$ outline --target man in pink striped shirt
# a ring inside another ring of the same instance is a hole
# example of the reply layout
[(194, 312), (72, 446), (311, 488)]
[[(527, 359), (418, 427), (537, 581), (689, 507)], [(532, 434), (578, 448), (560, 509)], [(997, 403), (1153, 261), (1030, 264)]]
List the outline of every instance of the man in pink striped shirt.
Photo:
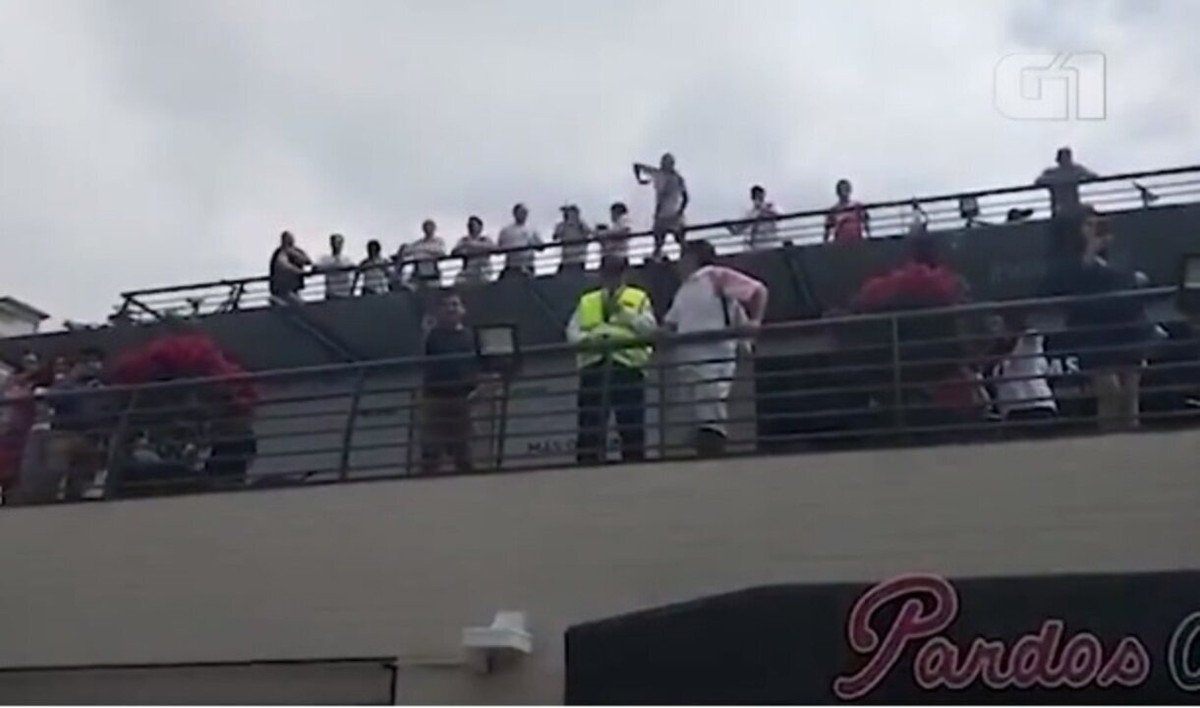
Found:
[[(707, 240), (697, 240), (684, 243), (679, 266), (684, 279), (664, 320), (668, 329), (678, 334), (740, 330), (752, 334), (761, 326), (768, 300), (768, 289), (762, 282), (731, 268), (716, 265), (716, 250)], [(682, 343), (672, 349), (679, 385), (679, 402), (693, 431), (696, 450), (702, 456), (715, 456), (723, 452), (727, 436), (728, 400), (736, 370), (738, 352), (749, 347), (747, 339), (727, 338), (717, 340)]]

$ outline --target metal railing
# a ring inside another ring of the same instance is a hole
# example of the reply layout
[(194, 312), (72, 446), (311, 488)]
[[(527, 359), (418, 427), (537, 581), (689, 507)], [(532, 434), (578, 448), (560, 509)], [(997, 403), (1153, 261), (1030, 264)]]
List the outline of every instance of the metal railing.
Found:
[[(984, 229), (1009, 222), (1013, 215), (1029, 220), (1049, 217), (1049, 193), (1045, 187), (1021, 185), (1004, 188), (954, 193), (865, 204), (865, 208), (870, 217), (872, 239), (907, 234), (913, 217), (913, 204), (919, 204), (930, 231), (970, 228)], [(171, 316), (186, 317), (264, 307), (271, 303), (267, 275), (135, 290), (122, 293), (119, 315), (136, 320), (153, 320)], [(1083, 199), (1102, 210), (1115, 211), (1195, 202), (1200, 192), (1200, 165), (1113, 175), (1080, 185)], [(780, 215), (775, 219), (776, 241), (802, 245), (821, 242), (829, 207)], [(753, 221), (737, 219), (688, 226), (687, 238), (709, 238), (723, 255), (748, 251), (746, 236), (733, 233), (734, 228), (749, 226)], [(490, 274), (502, 273), (507, 254), (534, 251), (537, 275), (553, 274), (560, 265), (561, 243), (545, 243), (539, 246), (491, 250), (488, 267)], [(439, 284), (451, 285), (462, 271), (463, 256), (448, 256), (439, 260)], [(649, 231), (639, 231), (630, 236), (630, 258), (635, 262), (651, 254), (653, 238)], [(310, 274), (299, 296), (303, 301), (316, 301), (326, 297), (322, 275)], [(980, 213), (968, 219), (963, 216), (959, 207), (964, 199), (976, 200)], [(596, 267), (599, 245), (595, 245), (588, 254), (587, 267)], [(401, 268), (412, 270), (413, 260), (398, 264)]]
[[(468, 399), (432, 397), (423, 394), (422, 371), (455, 359), (400, 359), (252, 374), (260, 395), (252, 413), (232, 413), (221, 394), (230, 378), (108, 388), (76, 395), (105, 404), (93, 410), (86, 429), (58, 417), (30, 434), (18, 473), (6, 486), (6, 504), (32, 504), (84, 499), (112, 499), (467, 472), (486, 473), (587, 464), (688, 459), (699, 454), (743, 455), (982, 440), (1158, 427), (1200, 421), (1200, 342), (1173, 306), (1174, 290), (1161, 288), (1090, 298), (1061, 298), (862, 315), (768, 325), (756, 333), (718, 332), (656, 338), (644, 381), (620, 373), (610, 355), (596, 372), (602, 383), (580, 407), (576, 350), (559, 344), (520, 352), (521, 367), (510, 375), (483, 375)], [(1026, 374), (995, 373), (997, 336), (986, 327), (993, 315), (1020, 312), (1049, 343), (1044, 360)], [(1014, 397), (1012, 383), (1037, 380), (1049, 383), (1058, 415), (1018, 420), (1002, 412), (1035, 402)], [(1140, 413), (1113, 407), (1107, 377), (1092, 376), (1118, 366), (1141, 374)], [(1103, 301), (1113, 307), (1136, 302), (1147, 318), (1084, 324), (1067, 316), (1085, 304)], [(726, 404), (724, 450), (704, 449), (696, 432), (720, 403)], [(580, 451), (580, 410), (605, 418), (602, 428)], [(741, 342), (735, 374), (710, 368), (729, 368), (729, 346)], [(9, 414), (32, 400), (7, 401)], [(731, 387), (724, 398), (713, 376)], [(439, 445), (435, 470), (431, 442)]]

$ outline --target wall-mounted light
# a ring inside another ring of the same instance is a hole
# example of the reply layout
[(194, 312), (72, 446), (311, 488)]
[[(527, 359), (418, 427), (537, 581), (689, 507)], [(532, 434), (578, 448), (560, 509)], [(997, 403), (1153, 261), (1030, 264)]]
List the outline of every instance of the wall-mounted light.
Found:
[(512, 373), (518, 368), (520, 356), (518, 341), (515, 327), (511, 325), (489, 325), (474, 327), (476, 354), (484, 370), (504, 374)]

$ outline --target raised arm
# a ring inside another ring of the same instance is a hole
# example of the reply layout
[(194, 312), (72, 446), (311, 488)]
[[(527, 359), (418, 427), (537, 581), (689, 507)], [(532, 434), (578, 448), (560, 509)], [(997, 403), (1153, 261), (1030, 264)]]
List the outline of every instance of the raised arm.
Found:
[(650, 178), (655, 172), (657, 168), (641, 163), (634, 163), (633, 168), (635, 178), (639, 184), (645, 185), (650, 183)]
[(740, 303), (746, 310), (748, 318), (753, 325), (761, 325), (766, 313), (769, 296), (769, 291), (764, 283), (737, 270), (721, 266), (714, 266), (710, 272), (714, 285), (721, 294)]

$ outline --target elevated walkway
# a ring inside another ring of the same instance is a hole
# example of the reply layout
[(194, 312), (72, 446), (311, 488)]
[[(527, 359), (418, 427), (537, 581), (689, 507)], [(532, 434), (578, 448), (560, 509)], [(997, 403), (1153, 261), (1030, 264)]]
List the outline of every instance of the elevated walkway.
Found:
[[(15, 361), (26, 348), (48, 356), (94, 345), (113, 352), (162, 333), (173, 325), (163, 318), (179, 318), (213, 335), (251, 370), (261, 371), (336, 363), (347, 359), (346, 352), (365, 361), (419, 355), (423, 297), (407, 291), (345, 301), (324, 301), (321, 276), (307, 278), (304, 313), (317, 333), (293, 327), (271, 310), (264, 277), (133, 291), (124, 294), (122, 308), (132, 325), (0, 340), (0, 358)], [(707, 238), (717, 243), (728, 262), (764, 280), (771, 287), (770, 323), (811, 319), (843, 306), (866, 278), (889, 269), (903, 258), (909, 201), (869, 205), (876, 238), (855, 247), (823, 247), (819, 242), (824, 212), (805, 212), (781, 217), (778, 228), (795, 246), (760, 252), (746, 252), (741, 242), (729, 234), (728, 223), (697, 226), (689, 231), (689, 238)], [(1051, 245), (1044, 190), (1016, 187), (968, 194), (930, 197), (920, 200), (930, 217), (930, 228), (943, 247), (947, 262), (966, 277), (978, 302), (1035, 297), (1044, 282)], [(1157, 286), (1175, 283), (1181, 255), (1196, 251), (1196, 234), (1200, 232), (1200, 167), (1113, 177), (1083, 188), (1085, 198), (1113, 215), (1116, 242), (1113, 259), (1146, 273)], [(531, 280), (505, 280), (462, 290), (473, 324), (514, 324), (524, 348), (562, 342), (565, 323), (580, 292), (596, 282), (591, 274), (556, 274), (556, 247), (548, 246), (539, 253), (539, 276)], [(661, 314), (670, 302), (677, 280), (669, 268), (650, 265), (637, 268), (632, 280), (649, 289)], [(958, 198), (974, 195), (982, 211), (967, 228), (958, 214)], [(1144, 205), (1133, 181), (1152, 187), (1161, 198), (1150, 206)], [(1027, 207), (1032, 219), (1007, 224), (1008, 210)], [(635, 239), (634, 261), (639, 263), (647, 248), (645, 236)], [(444, 262), (444, 283), (452, 283), (456, 259)]]

